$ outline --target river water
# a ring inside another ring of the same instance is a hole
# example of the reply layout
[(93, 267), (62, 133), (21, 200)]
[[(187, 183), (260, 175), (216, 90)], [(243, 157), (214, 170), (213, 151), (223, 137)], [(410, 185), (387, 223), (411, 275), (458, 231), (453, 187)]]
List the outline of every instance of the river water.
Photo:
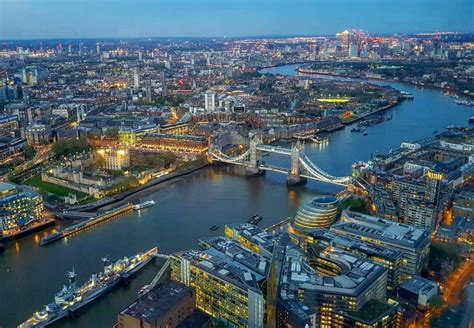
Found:
[[(134, 254), (158, 245), (160, 252), (166, 253), (186, 249), (197, 248), (197, 238), (223, 234), (223, 224), (245, 221), (256, 212), (264, 216), (261, 225), (267, 226), (293, 215), (302, 202), (318, 194), (338, 191), (338, 187), (310, 181), (306, 186), (288, 189), (283, 175), (272, 173), (259, 177), (247, 178), (236, 168), (223, 166), (204, 169), (140, 200), (155, 199), (155, 206), (109, 221), (65, 240), (41, 248), (37, 244), (43, 232), (8, 245), (0, 257), (0, 327), (13, 327), (53, 300), (54, 295), (66, 280), (66, 272), (74, 268), (78, 275), (77, 279), (81, 284), (94, 272), (101, 270), (101, 257), (106, 256), (111, 259)], [(350, 174), (352, 164), (359, 160), (367, 160), (376, 152), (385, 152), (398, 147), (403, 140), (414, 140), (432, 136), (434, 130), (442, 131), (449, 125), (467, 125), (467, 120), (474, 112), (471, 108), (456, 105), (451, 98), (445, 96), (438, 90), (418, 88), (401, 83), (382, 83), (413, 94), (416, 98), (412, 101), (406, 101), (389, 111), (394, 119), (369, 128), (367, 137), (357, 133), (352, 133), (346, 128), (330, 134), (330, 143), (325, 146), (306, 145), (306, 153), (310, 159), (331, 174), (342, 176)], [(148, 267), (136, 276), (131, 284), (116, 289), (87, 308), (79, 318), (59, 323), (57, 327), (111, 327), (116, 321), (117, 313), (135, 299), (138, 289), (150, 281), (159, 268), (158, 263)], [(295, 75), (295, 64), (263, 70), (269, 73)], [(289, 158), (274, 157), (269, 160), (282, 165), (285, 160), (289, 166)], [(213, 225), (220, 225), (220, 229), (214, 232), (208, 229)]]

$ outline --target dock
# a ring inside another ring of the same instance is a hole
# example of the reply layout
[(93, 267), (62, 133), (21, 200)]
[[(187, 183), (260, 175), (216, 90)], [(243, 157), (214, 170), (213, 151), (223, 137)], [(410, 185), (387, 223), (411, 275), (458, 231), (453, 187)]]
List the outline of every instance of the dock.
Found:
[(98, 224), (117, 217), (128, 213), (134, 210), (134, 204), (126, 204), (112, 210), (107, 211), (103, 214), (88, 219), (84, 221), (71, 226), (42, 238), (40, 242), (40, 246), (45, 246), (51, 243), (62, 239), (69, 236), (90, 228)]

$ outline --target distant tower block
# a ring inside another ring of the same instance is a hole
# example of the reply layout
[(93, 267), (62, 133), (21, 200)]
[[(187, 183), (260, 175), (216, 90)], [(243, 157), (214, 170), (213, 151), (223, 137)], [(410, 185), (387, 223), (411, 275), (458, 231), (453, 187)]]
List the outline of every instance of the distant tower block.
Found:
[(207, 90), (204, 96), (205, 96), (205, 110), (209, 112), (211, 112), (215, 111), (215, 94), (214, 92), (209, 90), (208, 92)]
[(133, 78), (134, 82), (134, 87), (137, 88), (139, 87), (139, 78), (138, 69), (136, 68), (134, 68)]

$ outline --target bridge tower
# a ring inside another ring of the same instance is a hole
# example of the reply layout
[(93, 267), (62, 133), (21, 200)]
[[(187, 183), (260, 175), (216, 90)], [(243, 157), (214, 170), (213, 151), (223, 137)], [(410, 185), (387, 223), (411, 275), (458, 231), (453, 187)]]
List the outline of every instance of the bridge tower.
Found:
[(287, 177), (287, 184), (290, 185), (295, 185), (306, 184), (307, 180), (305, 177), (301, 177), (300, 172), (300, 165), (299, 161), (301, 153), (304, 151), (304, 145), (300, 142), (299, 138), (296, 143), (292, 146), (291, 153), (291, 169)]
[(257, 135), (250, 137), (249, 151), (250, 150), (249, 158), (249, 162), (246, 168), (246, 174), (249, 175), (254, 175), (263, 174), (265, 171), (259, 169), (259, 166), (261, 162), (261, 154), (257, 149), (257, 145), (262, 142), (261, 138)]

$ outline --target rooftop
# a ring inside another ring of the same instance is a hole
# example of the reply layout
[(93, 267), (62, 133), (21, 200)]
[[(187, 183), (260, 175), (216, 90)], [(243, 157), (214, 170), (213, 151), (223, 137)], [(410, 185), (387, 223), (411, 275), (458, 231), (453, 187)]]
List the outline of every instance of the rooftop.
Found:
[(144, 137), (144, 139), (151, 138), (173, 139), (184, 140), (201, 141), (205, 141), (208, 140), (204, 137), (192, 135), (176, 135), (172, 134), (152, 133), (147, 133)]
[(275, 242), (274, 236), (258, 226), (246, 223), (242, 223), (240, 224), (229, 224), (225, 226), (238, 232), (240, 236), (242, 236), (246, 239), (260, 246), (271, 253)]
[(175, 256), (182, 257), (190, 261), (192, 265), (198, 267), (202, 270), (207, 272), (244, 290), (258, 287), (258, 283), (266, 278), (269, 267), (269, 261), (265, 258), (255, 253), (251, 252), (240, 246), (239, 242), (223, 237), (211, 237), (200, 240), (200, 245), (208, 249), (201, 251), (194, 250), (175, 253)]
[(347, 211), (343, 211), (341, 218), (341, 221), (331, 226), (331, 230), (351, 232), (363, 236), (371, 237), (380, 240), (384, 240), (390, 243), (408, 247), (417, 247), (423, 244), (427, 240), (429, 239), (429, 232), (425, 229), (414, 228), (414, 227), (404, 224), (376, 217), (354, 212)]
[(349, 316), (361, 321), (366, 322), (364, 323), (371, 324), (377, 322), (379, 318), (388, 314), (395, 309), (394, 306), (380, 301), (376, 299), (371, 299), (362, 307), (358, 311), (350, 312)]
[(415, 294), (423, 294), (427, 293), (433, 289), (438, 287), (437, 283), (419, 276), (413, 276), (412, 279), (406, 281), (399, 287), (411, 292)]
[(330, 247), (321, 252), (319, 257), (339, 267), (340, 273), (330, 276), (322, 276), (312, 267), (308, 264), (306, 258), (298, 248), (294, 247), (287, 250), (282, 276), (281, 296), (283, 300), (292, 299), (297, 298), (298, 289), (302, 288), (325, 294), (351, 295), (357, 295), (369, 285), (373, 283), (386, 269), (371, 261), (344, 251)]
[(18, 117), (16, 115), (6, 114), (0, 114), (0, 123), (5, 123), (18, 120)]
[(148, 293), (139, 298), (125, 309), (120, 312), (121, 315), (127, 315), (144, 321), (145, 322), (153, 322), (165, 314), (177, 304), (184, 299), (193, 295), (193, 289), (179, 283), (174, 282), (170, 282), (164, 285), (159, 285), (154, 288)]
[(5, 182), (0, 182), (0, 194), (7, 193), (5, 192), (10, 192), (16, 189), (16, 186), (12, 184)]
[(392, 260), (395, 260), (401, 257), (402, 253), (399, 251), (379, 246), (375, 244), (361, 241), (355, 238), (340, 235), (333, 231), (327, 230), (329, 229), (320, 228), (311, 232), (309, 235), (326, 246), (331, 245), (347, 250), (349, 249), (354, 250), (361, 251), (365, 254), (372, 255), (376, 255), (381, 258)]

